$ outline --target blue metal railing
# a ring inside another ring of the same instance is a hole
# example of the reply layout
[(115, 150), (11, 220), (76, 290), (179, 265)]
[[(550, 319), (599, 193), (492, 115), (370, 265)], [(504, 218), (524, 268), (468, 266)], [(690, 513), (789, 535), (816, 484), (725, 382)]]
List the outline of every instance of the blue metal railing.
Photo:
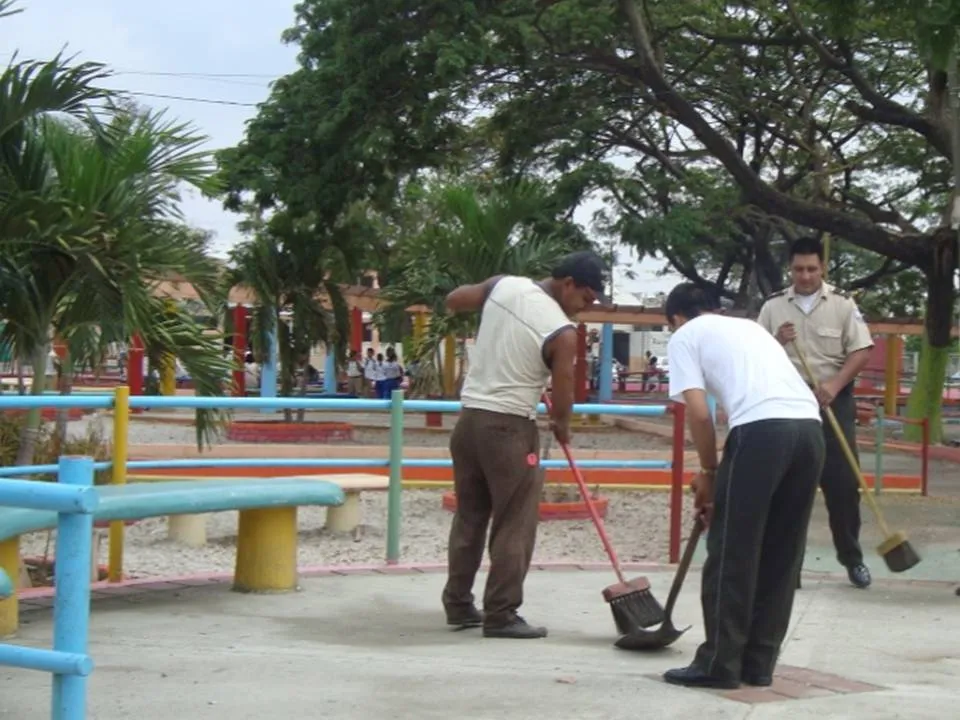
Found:
[[(0, 478), (36, 474), (57, 474), (59, 483), (39, 483), (23, 480), (0, 479), (0, 505), (53, 510), (59, 512), (55, 572), (54, 647), (52, 651), (0, 644), (0, 664), (54, 672), (53, 720), (84, 720), (86, 701), (86, 676), (93, 670), (92, 660), (86, 655), (89, 617), (92, 517), (99, 495), (92, 487), (94, 472), (112, 467), (113, 462), (63, 456), (58, 465), (38, 465), (0, 468)], [(365, 412), (389, 412), (400, 428), (404, 412), (459, 413), (462, 404), (452, 401), (404, 400), (402, 391), (395, 391), (391, 401), (348, 398), (251, 398), (168, 396), (130, 396), (129, 408), (170, 409), (298, 409), (324, 411)], [(388, 563), (398, 561), (399, 493), (402, 467), (451, 467), (450, 459), (402, 459), (402, 442), (391, 442), (390, 459), (325, 458), (321, 459), (218, 459), (127, 461), (128, 470), (263, 467), (390, 467), (390, 491), (388, 501)], [(108, 394), (86, 394), (80, 395), (0, 395), (0, 410), (42, 408), (65, 409), (113, 409), (114, 397)], [(657, 418), (668, 413), (666, 405), (620, 405), (588, 403), (574, 405), (574, 413)], [(584, 460), (577, 463), (584, 468), (668, 469), (672, 462), (649, 460)], [(548, 468), (566, 467), (565, 460), (546, 460), (543, 465)], [(538, 413), (546, 413), (545, 405), (539, 404)]]
[(55, 588), (53, 650), (48, 650), (0, 643), (0, 664), (53, 673), (52, 709), (51, 716), (54, 720), (83, 720), (86, 715), (87, 676), (93, 671), (93, 660), (87, 655), (90, 596), (90, 576), (93, 522), (92, 512), (97, 508), (99, 496), (93, 486), (94, 470), (92, 457), (62, 457), (58, 466), (58, 484), (19, 480), (0, 480), (0, 505), (59, 512), (55, 553)]

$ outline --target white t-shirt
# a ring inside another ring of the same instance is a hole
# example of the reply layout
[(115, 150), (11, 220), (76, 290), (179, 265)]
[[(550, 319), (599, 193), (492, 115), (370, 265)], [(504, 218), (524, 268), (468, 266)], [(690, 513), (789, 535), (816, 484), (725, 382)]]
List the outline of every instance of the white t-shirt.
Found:
[(382, 366), (383, 378), (384, 379), (390, 380), (399, 378), (401, 375), (401, 371), (399, 363), (395, 361), (385, 360)]
[(759, 324), (751, 320), (707, 313), (690, 320), (671, 335), (667, 350), (670, 371), (669, 392), (671, 399), (683, 403), (683, 391), (700, 388), (714, 397), (727, 413), (729, 428), (765, 419), (820, 419), (819, 405), (814, 395), (792, 363), (782, 345)]
[(361, 372), (361, 367), (359, 361), (350, 360), (347, 364), (347, 377), (360, 377), (362, 373)]
[(796, 304), (807, 316), (811, 313), (820, 298), (820, 292), (816, 292), (812, 294), (808, 295), (795, 294), (795, 300)]
[(375, 358), (367, 356), (364, 361), (364, 375), (367, 380), (374, 381), (377, 379), (377, 366), (378, 364)]
[(470, 363), (461, 394), (462, 407), (480, 409), (532, 418), (536, 418), (536, 409), (550, 376), (550, 371), (543, 359), (544, 345), (563, 329), (574, 326), (556, 301), (534, 281), (524, 277), (506, 276), (495, 283), (483, 307), (480, 325), (470, 357)]

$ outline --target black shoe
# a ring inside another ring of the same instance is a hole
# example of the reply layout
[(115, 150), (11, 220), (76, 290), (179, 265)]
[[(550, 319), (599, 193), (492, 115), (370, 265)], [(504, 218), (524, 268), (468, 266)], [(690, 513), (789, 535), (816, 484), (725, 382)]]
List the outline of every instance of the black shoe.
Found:
[(872, 581), (871, 575), (868, 569), (863, 563), (860, 563), (847, 567), (848, 578), (855, 587), (862, 589), (869, 587)]
[(741, 677), (742, 682), (745, 684), (756, 687), (767, 687), (772, 685), (773, 679), (772, 675), (760, 673), (750, 673), (744, 672)]
[(671, 684), (697, 688), (730, 689), (737, 689), (741, 683), (737, 680), (715, 677), (707, 674), (694, 666), (690, 665), (684, 668), (672, 669), (665, 672), (663, 677), (666, 682)]
[(484, 626), (483, 631), (483, 636), (490, 638), (527, 639), (538, 639), (547, 637), (547, 629), (544, 627), (537, 627), (529, 625), (522, 617), (515, 616), (513, 620), (502, 626)]
[(454, 613), (447, 612), (447, 624), (454, 627), (455, 630), (460, 630), (479, 627), (483, 624), (483, 614), (473, 606), (467, 609)]

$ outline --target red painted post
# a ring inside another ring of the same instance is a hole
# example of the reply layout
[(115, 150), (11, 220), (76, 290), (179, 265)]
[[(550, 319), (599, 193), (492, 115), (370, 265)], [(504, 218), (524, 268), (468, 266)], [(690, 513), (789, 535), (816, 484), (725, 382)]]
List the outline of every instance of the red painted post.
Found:
[(684, 483), (685, 419), (685, 404), (674, 402), (671, 407), (674, 420), (673, 430), (671, 476), (669, 547), (669, 563), (675, 563), (679, 561), (680, 553)]
[(354, 307), (351, 311), (351, 321), (350, 325), (351, 333), (350, 350), (356, 352), (362, 352), (363, 334), (363, 314), (359, 307)]
[(587, 399), (587, 393), (588, 389), (587, 380), (587, 334), (585, 324), (580, 323), (577, 328), (577, 349), (575, 369), (575, 403), (585, 403)]
[[(131, 339), (127, 359), (127, 382), (130, 396), (138, 396), (143, 395), (144, 389), (144, 346), (141, 337), (136, 333)], [(142, 408), (132, 408), (130, 412), (138, 414), (142, 412)]]
[(930, 436), (930, 424), (928, 418), (922, 418), (922, 438), (921, 457), (922, 461), (921, 478), (921, 492), (923, 497), (928, 497), (928, 491), (929, 456)]
[(235, 367), (233, 373), (233, 397), (245, 397), (245, 359), (247, 346), (246, 339), (247, 321), (248, 311), (244, 306), (237, 304), (233, 310), (233, 343)]

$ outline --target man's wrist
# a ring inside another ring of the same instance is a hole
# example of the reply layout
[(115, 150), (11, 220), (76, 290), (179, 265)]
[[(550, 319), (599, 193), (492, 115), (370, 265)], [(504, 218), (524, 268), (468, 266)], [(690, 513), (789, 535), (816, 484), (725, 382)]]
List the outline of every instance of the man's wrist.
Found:
[(712, 476), (716, 475), (717, 471), (717, 467), (714, 465), (701, 464), (700, 470), (700, 474)]

